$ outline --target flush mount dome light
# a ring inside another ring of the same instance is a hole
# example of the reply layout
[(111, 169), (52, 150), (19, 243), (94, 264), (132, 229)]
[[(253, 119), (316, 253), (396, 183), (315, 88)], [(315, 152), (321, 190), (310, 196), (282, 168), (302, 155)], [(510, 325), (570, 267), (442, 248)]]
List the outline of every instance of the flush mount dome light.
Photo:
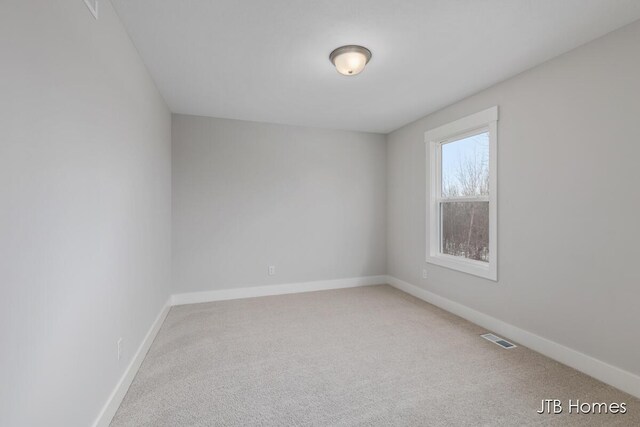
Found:
[(336, 68), (339, 73), (348, 76), (353, 76), (359, 74), (365, 67), (371, 58), (372, 55), (370, 50), (364, 47), (356, 45), (347, 45), (338, 48), (332, 51), (329, 58), (332, 63)]

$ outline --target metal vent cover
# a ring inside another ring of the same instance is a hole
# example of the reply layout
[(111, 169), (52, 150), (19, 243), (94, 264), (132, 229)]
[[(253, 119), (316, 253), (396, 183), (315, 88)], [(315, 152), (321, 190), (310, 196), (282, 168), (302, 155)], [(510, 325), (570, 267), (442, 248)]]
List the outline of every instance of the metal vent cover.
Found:
[(498, 345), (506, 349), (511, 349), (517, 347), (516, 345), (502, 338), (490, 333), (485, 334), (481, 335), (481, 337)]

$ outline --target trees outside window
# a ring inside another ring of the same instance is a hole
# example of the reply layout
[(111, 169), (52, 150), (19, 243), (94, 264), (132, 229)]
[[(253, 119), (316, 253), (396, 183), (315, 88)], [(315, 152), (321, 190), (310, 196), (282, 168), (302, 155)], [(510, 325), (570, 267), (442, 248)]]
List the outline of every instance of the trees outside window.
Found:
[(459, 256), (485, 262), (489, 261), (489, 133), (483, 132), (443, 144), (441, 148), (442, 158), (442, 168), (440, 211), (441, 252), (453, 256)]
[(497, 281), (496, 202), (496, 194), (497, 106), (433, 130), (425, 134), (430, 159), (429, 188), (429, 221), (427, 241), (427, 262), (451, 268)]

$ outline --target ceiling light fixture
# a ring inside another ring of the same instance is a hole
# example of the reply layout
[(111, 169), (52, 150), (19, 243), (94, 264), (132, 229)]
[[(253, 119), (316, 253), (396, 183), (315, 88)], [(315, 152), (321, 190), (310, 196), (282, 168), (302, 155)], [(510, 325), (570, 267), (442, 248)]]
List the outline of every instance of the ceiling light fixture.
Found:
[(347, 45), (338, 48), (332, 51), (329, 58), (332, 63), (336, 68), (339, 73), (348, 76), (353, 76), (362, 72), (372, 55), (370, 50), (364, 47), (356, 45)]

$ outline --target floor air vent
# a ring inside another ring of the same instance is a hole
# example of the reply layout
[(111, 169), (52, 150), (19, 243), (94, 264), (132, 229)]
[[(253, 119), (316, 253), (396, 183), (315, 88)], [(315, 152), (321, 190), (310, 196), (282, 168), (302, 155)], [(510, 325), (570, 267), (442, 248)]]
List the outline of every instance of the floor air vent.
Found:
[(502, 338), (490, 333), (486, 334), (484, 334), (480, 336), (484, 338), (486, 338), (485, 339), (494, 343), (506, 349), (509, 349), (517, 347), (516, 345)]

